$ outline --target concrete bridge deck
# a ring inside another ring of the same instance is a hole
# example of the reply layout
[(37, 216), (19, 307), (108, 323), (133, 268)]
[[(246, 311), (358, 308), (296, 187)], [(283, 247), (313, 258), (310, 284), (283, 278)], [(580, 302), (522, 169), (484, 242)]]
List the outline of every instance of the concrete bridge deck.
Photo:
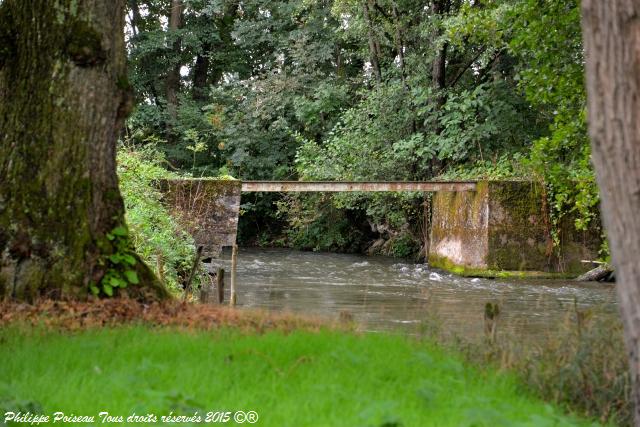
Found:
[(241, 191), (244, 192), (387, 192), (410, 191), (435, 192), (442, 191), (454, 191), (458, 192), (467, 191), (475, 191), (477, 184), (475, 181), (416, 181), (412, 182), (402, 181), (395, 181), (385, 182), (373, 181), (369, 182), (365, 181), (344, 182), (330, 181), (242, 181)]

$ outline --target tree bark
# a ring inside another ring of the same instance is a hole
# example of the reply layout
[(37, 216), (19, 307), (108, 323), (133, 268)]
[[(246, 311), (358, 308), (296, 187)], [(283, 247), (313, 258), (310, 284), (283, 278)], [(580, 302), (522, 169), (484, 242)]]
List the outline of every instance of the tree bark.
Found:
[[(0, 296), (32, 301), (40, 296), (85, 298), (90, 285), (99, 283), (107, 270), (113, 267), (107, 257), (117, 250), (107, 236), (109, 232), (124, 225), (124, 206), (120, 195), (116, 173), (115, 154), (117, 134), (132, 106), (131, 90), (126, 77), (124, 38), (124, 0), (70, 0), (27, 2), (20, 0), (4, 0), (0, 5), (0, 183)], [(142, 282), (154, 289), (155, 296), (165, 296), (166, 292), (143, 263), (139, 261), (135, 267)]]
[(605, 281), (610, 278), (614, 270), (611, 266), (607, 264), (603, 264), (577, 277), (574, 281)]
[(197, 55), (193, 73), (193, 91), (192, 96), (195, 101), (205, 102), (208, 97), (208, 87), (210, 60), (209, 55), (211, 51), (211, 43), (204, 43), (202, 47), (203, 51)]
[[(223, 10), (223, 14), (216, 21), (216, 26), (218, 30), (219, 37), (219, 41), (215, 43), (211, 49), (211, 53), (216, 52), (229, 52), (233, 49), (234, 43), (232, 35), (239, 10), (240, 4), (239, 0), (229, 0), (226, 4)], [(214, 63), (208, 80), (209, 85), (216, 85), (221, 81), (223, 74), (227, 69), (225, 63)]]
[(404, 32), (396, 2), (394, 1), (392, 4), (392, 13), (394, 21), (395, 31), (394, 39), (395, 39), (397, 55), (398, 55), (398, 63), (400, 71), (401, 76), (401, 80), (405, 89), (408, 89), (406, 82), (406, 76), (404, 54), (404, 47), (403, 32)]
[(374, 74), (376, 81), (379, 85), (381, 82), (381, 71), (379, 59), (380, 58), (379, 51), (379, 46), (376, 39), (372, 20), (370, 12), (372, 11), (368, 2), (370, 0), (364, 0), (362, 3), (364, 19), (367, 27), (368, 37), (368, 42), (370, 54), (370, 58), (371, 64)]
[[(446, 42), (439, 48), (432, 64), (432, 87), (435, 93), (435, 100), (436, 109), (439, 110), (443, 107), (446, 101), (446, 96), (444, 92), (446, 88), (446, 73), (447, 69), (446, 64), (448, 45)], [(435, 0), (432, 8), (434, 15), (438, 16), (438, 20), (443, 15), (449, 11), (449, 4), (448, 0)], [(434, 156), (431, 162), (431, 169), (430, 173), (432, 177), (438, 174), (442, 168), (442, 161)], [(434, 125), (434, 131), (436, 135), (441, 135), (443, 128), (437, 119)], [(442, 33), (439, 29), (435, 35), (436, 40)]]
[(131, 25), (134, 38), (136, 36), (137, 36), (140, 31), (140, 27), (141, 17), (139, 5), (137, 0), (129, 0), (128, 6), (132, 12)]
[(600, 190), (602, 213), (618, 281), (616, 285), (625, 332), (633, 384), (635, 408), (635, 425), (640, 427), (640, 215), (640, 89), (640, 2), (633, 0), (582, 0), (582, 18), (583, 36), (586, 55), (586, 80), (588, 96), (588, 117), (593, 161)]
[[(214, 21), (207, 22), (202, 26), (211, 25), (216, 27), (219, 38), (215, 43), (210, 40), (203, 41), (202, 46), (202, 51), (197, 55), (193, 73), (193, 86), (192, 97), (195, 101), (206, 102), (209, 97), (208, 87), (219, 82), (225, 69), (225, 64), (220, 64), (212, 63), (211, 55), (215, 52), (224, 52), (230, 48), (233, 44), (232, 33), (237, 15), (239, 4), (240, 3), (236, 0), (227, 1), (222, 12)], [(211, 37), (207, 35), (204, 37)]]
[(437, 92), (436, 99), (436, 103), (439, 108), (443, 106), (445, 102), (445, 98), (442, 92), (446, 87), (446, 59), (448, 47), (447, 43), (443, 43), (445, 44), (439, 49), (432, 65), (432, 86)]
[[(182, 64), (174, 58), (174, 62), (167, 75), (165, 83), (165, 93), (167, 105), (167, 110), (171, 120), (176, 120), (177, 116), (177, 107), (178, 101), (177, 97), (180, 86), (180, 69)], [(174, 32), (181, 28), (182, 24), (183, 5), (181, 0), (171, 0), (171, 10), (169, 18), (169, 32)], [(179, 57), (181, 50), (181, 41), (179, 37), (174, 41), (172, 48), (174, 57)]]
[[(446, 87), (446, 63), (448, 44), (444, 43), (438, 50), (432, 65), (432, 86), (437, 93), (436, 100), (437, 107), (440, 108), (444, 105), (445, 101), (444, 93), (442, 93)], [(433, 4), (433, 13), (438, 16), (441, 16), (448, 12), (448, 0), (436, 0)], [(439, 29), (434, 36), (437, 38), (441, 35), (441, 31)]]

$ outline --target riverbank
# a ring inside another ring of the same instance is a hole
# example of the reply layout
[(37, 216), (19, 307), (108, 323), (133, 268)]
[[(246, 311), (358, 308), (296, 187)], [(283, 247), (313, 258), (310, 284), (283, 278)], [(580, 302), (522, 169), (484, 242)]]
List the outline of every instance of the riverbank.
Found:
[(338, 326), (323, 319), (286, 313), (276, 313), (263, 310), (235, 310), (227, 306), (198, 304), (175, 300), (147, 303), (141, 303), (133, 299), (123, 297), (119, 298), (101, 299), (94, 298), (87, 301), (68, 301), (42, 300), (32, 304), (8, 302), (0, 302), (0, 329), (18, 325), (23, 327), (40, 329), (65, 331), (69, 332), (99, 328), (139, 325), (148, 325), (156, 327), (170, 327), (188, 331), (193, 330), (203, 331), (228, 327), (242, 331), (260, 333), (269, 330), (288, 332), (299, 330), (317, 331), (323, 328)]
[[(136, 425), (126, 421), (128, 416), (154, 414), (157, 424), (170, 424), (163, 416), (197, 417), (183, 425), (194, 425), (197, 418), (222, 417), (214, 413), (256, 412), (261, 426), (358, 426), (565, 425), (596, 425), (563, 414), (561, 409), (532, 397), (513, 375), (466, 363), (460, 355), (426, 341), (390, 334), (360, 333), (300, 317), (177, 303), (149, 306), (126, 300), (101, 300), (94, 304), (44, 302), (37, 306), (3, 304), (0, 334), (0, 408), (4, 412), (18, 412), (53, 416), (55, 412), (78, 416), (95, 417), (94, 422), (100, 423), (100, 411), (123, 419), (123, 425)], [(228, 424), (239, 425), (231, 419)]]
[[(381, 426), (548, 425), (566, 426), (592, 424), (562, 415), (561, 411), (528, 395), (512, 376), (474, 369), (462, 362), (460, 358), (429, 345), (390, 335), (355, 334), (330, 330), (256, 334), (226, 328), (216, 331), (188, 332), (148, 326), (122, 326), (110, 328), (85, 330), (75, 333), (7, 328), (1, 330), (0, 402), (3, 410), (50, 414), (61, 412), (68, 416), (93, 416), (98, 424), (100, 411), (125, 420), (131, 415), (155, 415), (158, 424), (170, 424), (163, 416), (188, 416), (194, 421), (217, 417), (216, 413), (254, 412), (259, 418), (256, 426)], [(239, 425), (231, 419), (228, 424)]]

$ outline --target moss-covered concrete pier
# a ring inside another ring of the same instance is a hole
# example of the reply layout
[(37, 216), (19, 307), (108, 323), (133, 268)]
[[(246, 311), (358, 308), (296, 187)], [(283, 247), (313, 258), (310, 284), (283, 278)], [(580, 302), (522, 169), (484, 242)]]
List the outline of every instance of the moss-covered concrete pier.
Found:
[(581, 260), (596, 260), (601, 242), (598, 227), (579, 233), (568, 218), (558, 226), (560, 245), (554, 249), (551, 231), (551, 225), (543, 188), (540, 184), (528, 181), (478, 181), (475, 192), (439, 192), (434, 194), (432, 201), (432, 220), (430, 238), (429, 265), (462, 275), (491, 277), (506, 276), (533, 277), (575, 277), (592, 267)]

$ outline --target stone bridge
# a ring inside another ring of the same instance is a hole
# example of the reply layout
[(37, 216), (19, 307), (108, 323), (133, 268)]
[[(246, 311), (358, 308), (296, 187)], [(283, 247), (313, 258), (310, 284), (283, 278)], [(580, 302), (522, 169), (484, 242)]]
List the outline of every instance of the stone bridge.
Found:
[(589, 231), (577, 232), (569, 217), (559, 226), (560, 246), (554, 249), (551, 238), (549, 214), (546, 210), (545, 194), (541, 185), (530, 181), (436, 181), (414, 182), (318, 182), (296, 181), (248, 181), (205, 179), (164, 180), (160, 185), (164, 193), (164, 202), (203, 249), (203, 257), (218, 257), (222, 247), (235, 245), (241, 192), (395, 192), (404, 191), (432, 193), (430, 241), (425, 243), (429, 248), (428, 262), (433, 267), (441, 268), (461, 275), (493, 277), (503, 276), (542, 277), (575, 276), (589, 269), (590, 265), (580, 261), (596, 259), (601, 241), (597, 223)]

